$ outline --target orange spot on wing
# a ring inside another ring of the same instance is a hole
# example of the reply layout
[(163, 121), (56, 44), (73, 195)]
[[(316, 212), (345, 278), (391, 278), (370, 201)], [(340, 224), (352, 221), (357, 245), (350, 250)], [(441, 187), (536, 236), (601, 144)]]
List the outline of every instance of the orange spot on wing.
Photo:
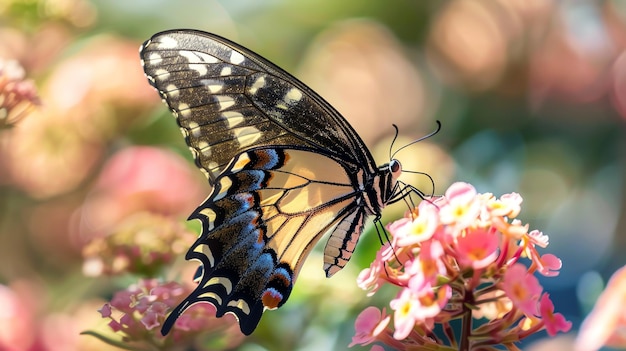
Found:
[(238, 160), (233, 168), (236, 169), (241, 169), (245, 167), (250, 161), (250, 160), (246, 158), (242, 158)]
[(263, 305), (269, 309), (274, 309), (278, 307), (283, 298), (282, 294), (275, 290), (270, 288), (263, 293), (262, 298)]

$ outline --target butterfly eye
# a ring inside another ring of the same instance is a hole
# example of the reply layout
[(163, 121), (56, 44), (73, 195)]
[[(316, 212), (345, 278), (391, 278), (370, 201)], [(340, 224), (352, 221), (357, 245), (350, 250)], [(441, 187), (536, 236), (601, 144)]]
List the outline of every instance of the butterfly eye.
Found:
[(390, 161), (389, 165), (389, 169), (392, 174), (396, 177), (402, 172), (402, 168), (401, 164), (398, 160), (394, 159)]

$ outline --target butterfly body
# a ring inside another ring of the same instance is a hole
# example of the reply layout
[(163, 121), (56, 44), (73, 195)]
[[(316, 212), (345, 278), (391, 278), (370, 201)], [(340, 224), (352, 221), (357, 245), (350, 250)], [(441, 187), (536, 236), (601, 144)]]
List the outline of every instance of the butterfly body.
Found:
[(218, 317), (231, 312), (238, 318), (242, 332), (249, 335), (256, 327), (264, 310), (278, 308), (287, 300), (304, 260), (325, 233), (332, 232), (324, 250), (324, 270), (329, 277), (345, 266), (354, 250), (366, 218), (371, 215), (379, 217), (384, 206), (398, 195), (397, 178), (402, 171), (398, 160), (377, 168), (364, 143), (344, 118), (317, 94), (298, 80), (252, 51), (213, 34), (191, 30), (174, 30), (156, 34), (142, 45), (140, 54), (146, 75), (175, 116), (198, 167), (204, 172), (213, 188), (211, 194), (189, 217), (202, 221), (202, 232), (185, 257), (202, 263), (198, 287), (170, 314), (161, 331), (166, 334), (176, 320), (192, 303), (205, 301), (216, 306)]

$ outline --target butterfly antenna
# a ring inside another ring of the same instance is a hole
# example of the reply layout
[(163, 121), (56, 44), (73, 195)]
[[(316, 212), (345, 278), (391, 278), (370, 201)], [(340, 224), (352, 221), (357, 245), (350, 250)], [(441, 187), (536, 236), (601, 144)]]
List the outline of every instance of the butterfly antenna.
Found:
[[(437, 134), (441, 129), (441, 122), (438, 120), (436, 120), (437, 126), (436, 130), (405, 145), (400, 148), (393, 153), (390, 158), (391, 159), (400, 151), (416, 143), (431, 137)], [(396, 131), (396, 135), (397, 137), (397, 133)], [(397, 131), (397, 126), (396, 129)], [(395, 142), (395, 137), (394, 140)]]
[(399, 133), (399, 129), (396, 124), (392, 124), (393, 127), (395, 131), (394, 137), (390, 145), (389, 152), (389, 160), (391, 160), (393, 155), (395, 155), (395, 152), (392, 156), (392, 150), (396, 140), (397, 140)]

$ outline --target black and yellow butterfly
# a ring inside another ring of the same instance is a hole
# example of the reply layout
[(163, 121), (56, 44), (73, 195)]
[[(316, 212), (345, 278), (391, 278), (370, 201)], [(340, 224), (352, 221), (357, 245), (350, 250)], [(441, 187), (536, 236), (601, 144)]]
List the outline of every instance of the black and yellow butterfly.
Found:
[(251, 334), (258, 324), (264, 310), (278, 308), (286, 302), (305, 259), (319, 239), (327, 232), (332, 232), (324, 250), (324, 269), (328, 278), (344, 267), (353, 253), (367, 216), (379, 218), (384, 205), (400, 199), (406, 193), (397, 180), (402, 171), (400, 163), (395, 159), (377, 168), (372, 156), (357, 133), (331, 105), (300, 81), (254, 52), (219, 36), (195, 30), (172, 30), (156, 34), (141, 46), (140, 53), (142, 64), (150, 84), (156, 88), (175, 116), (198, 167), (204, 172), (213, 188), (211, 194), (189, 217), (202, 221), (202, 232), (185, 257), (201, 261), (198, 287), (168, 316), (161, 333), (166, 334), (180, 315), (194, 302), (209, 302), (216, 306), (218, 318), (229, 312), (236, 316), (243, 334)]

